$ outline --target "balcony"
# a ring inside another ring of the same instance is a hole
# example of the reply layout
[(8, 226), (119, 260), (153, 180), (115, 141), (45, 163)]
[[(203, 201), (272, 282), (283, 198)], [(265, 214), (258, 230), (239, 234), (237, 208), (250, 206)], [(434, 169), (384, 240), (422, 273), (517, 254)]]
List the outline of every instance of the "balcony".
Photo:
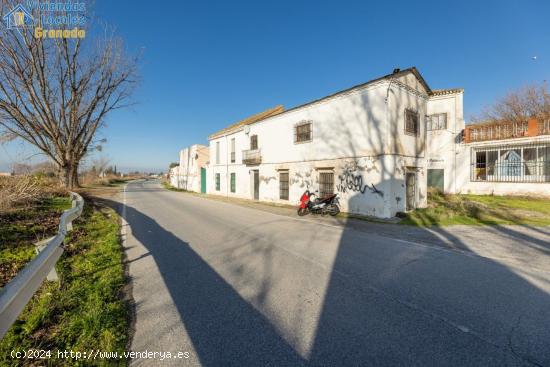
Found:
[(249, 150), (243, 150), (242, 153), (242, 163), (248, 165), (256, 165), (261, 163), (261, 150), (259, 149), (251, 149)]
[(531, 137), (550, 134), (550, 120), (539, 120), (532, 118), (527, 121), (521, 122), (498, 122), (486, 124), (478, 124), (465, 127), (464, 138), (465, 143), (485, 141), (491, 141), (527, 137)]

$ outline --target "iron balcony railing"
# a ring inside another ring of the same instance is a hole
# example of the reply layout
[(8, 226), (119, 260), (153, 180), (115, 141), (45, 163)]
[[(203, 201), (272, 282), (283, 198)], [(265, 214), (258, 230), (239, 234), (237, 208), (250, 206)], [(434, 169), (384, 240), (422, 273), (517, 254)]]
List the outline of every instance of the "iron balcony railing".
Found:
[(533, 118), (526, 121), (516, 122), (498, 122), (466, 126), (464, 133), (464, 143), (485, 141), (489, 141), (539, 136), (544, 135), (550, 135), (550, 119), (539, 119)]
[(252, 165), (256, 164), (260, 164), (262, 159), (261, 154), (261, 150), (259, 149), (253, 149), (249, 150), (243, 150), (242, 155), (242, 160), (243, 164)]

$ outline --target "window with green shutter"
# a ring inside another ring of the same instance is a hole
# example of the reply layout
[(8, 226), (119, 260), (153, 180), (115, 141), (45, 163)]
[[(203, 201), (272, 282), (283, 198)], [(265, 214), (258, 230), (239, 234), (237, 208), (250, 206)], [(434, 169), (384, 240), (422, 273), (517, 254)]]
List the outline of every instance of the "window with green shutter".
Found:
[(232, 193), (235, 193), (236, 191), (236, 175), (235, 173), (231, 173), (230, 178), (230, 189)]

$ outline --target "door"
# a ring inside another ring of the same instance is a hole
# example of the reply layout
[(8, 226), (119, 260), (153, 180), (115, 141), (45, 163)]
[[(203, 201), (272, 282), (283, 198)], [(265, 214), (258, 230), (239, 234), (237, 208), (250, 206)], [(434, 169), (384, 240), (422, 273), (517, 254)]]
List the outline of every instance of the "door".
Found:
[(431, 187), (436, 188), (442, 192), (444, 191), (444, 169), (428, 169), (427, 183), (428, 187)]
[(201, 167), (201, 193), (206, 193), (206, 169)]
[(259, 200), (259, 170), (254, 170), (253, 173), (253, 186), (254, 200)]
[(406, 175), (406, 210), (414, 210), (415, 208), (416, 186), (416, 173), (414, 172), (407, 172)]

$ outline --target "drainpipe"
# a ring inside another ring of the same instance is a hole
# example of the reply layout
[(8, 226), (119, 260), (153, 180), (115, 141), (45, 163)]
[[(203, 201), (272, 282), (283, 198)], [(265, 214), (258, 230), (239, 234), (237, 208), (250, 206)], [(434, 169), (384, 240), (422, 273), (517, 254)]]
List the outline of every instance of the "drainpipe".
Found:
[[(389, 104), (390, 100), (389, 99), (390, 95), (391, 87), (394, 81), (394, 77), (391, 77), (387, 90), (385, 101), (385, 114), (387, 131), (386, 136), (383, 143), (383, 150), (391, 145), (391, 125), (389, 115)], [(388, 204), (387, 198), (384, 198), (384, 206), (387, 211), (384, 215), (389, 215), (390, 211)], [(382, 179), (384, 183), (386, 181), (387, 169), (382, 170)], [(385, 153), (382, 158), (385, 159)], [(394, 190), (390, 186), (390, 190)]]
[(228, 152), (227, 134), (225, 135), (226, 153), (225, 157), (226, 161), (226, 198), (228, 198), (229, 189), (230, 181), (228, 169), (230, 159), (229, 161), (229, 157)]

